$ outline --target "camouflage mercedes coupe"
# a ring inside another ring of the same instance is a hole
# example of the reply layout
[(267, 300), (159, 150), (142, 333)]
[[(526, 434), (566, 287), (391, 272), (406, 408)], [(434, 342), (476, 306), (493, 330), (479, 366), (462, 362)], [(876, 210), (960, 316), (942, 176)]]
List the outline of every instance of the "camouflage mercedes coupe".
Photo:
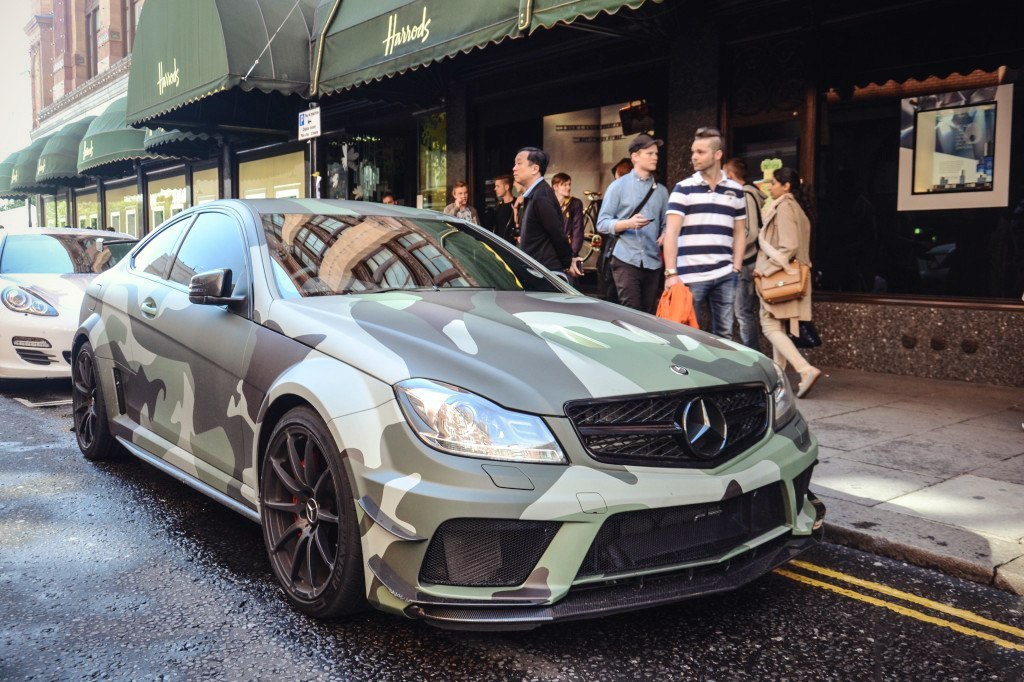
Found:
[(270, 565), (291, 604), (315, 617), (334, 617), (374, 606), (448, 628), (523, 629), (554, 621), (600, 616), (738, 588), (818, 541), (824, 510), (808, 488), (818, 449), (782, 372), (767, 358), (729, 341), (582, 295), (524, 254), (478, 227), (438, 213), (365, 203), (313, 200), (230, 200), (204, 204), (172, 218), (88, 287), (73, 348), (74, 425), (80, 449), (91, 460), (127, 451), (261, 524)]

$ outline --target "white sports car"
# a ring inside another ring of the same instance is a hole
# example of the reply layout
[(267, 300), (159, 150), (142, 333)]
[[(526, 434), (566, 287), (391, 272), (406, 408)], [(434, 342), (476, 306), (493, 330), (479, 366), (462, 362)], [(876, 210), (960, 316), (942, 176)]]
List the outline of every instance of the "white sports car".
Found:
[(79, 315), (85, 289), (96, 275), (112, 267), (132, 248), (137, 239), (128, 235), (105, 231), (61, 228), (0, 229), (0, 368), (0, 379), (19, 378), (70, 378), (71, 341), (79, 322)]

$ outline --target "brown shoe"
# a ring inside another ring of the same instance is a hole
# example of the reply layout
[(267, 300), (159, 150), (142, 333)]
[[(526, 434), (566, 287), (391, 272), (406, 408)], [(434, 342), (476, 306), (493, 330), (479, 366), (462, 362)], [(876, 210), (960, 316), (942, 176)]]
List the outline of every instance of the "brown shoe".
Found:
[(801, 380), (798, 386), (797, 398), (803, 398), (811, 389), (821, 374), (821, 370), (812, 366), (800, 374)]

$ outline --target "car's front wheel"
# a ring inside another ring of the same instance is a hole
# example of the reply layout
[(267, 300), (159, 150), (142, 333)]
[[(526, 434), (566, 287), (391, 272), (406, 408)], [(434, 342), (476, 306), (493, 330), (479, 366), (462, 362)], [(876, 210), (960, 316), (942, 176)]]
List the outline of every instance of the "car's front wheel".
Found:
[(309, 407), (297, 407), (285, 414), (272, 433), (262, 467), (261, 486), (261, 515), (264, 538), (272, 568), (289, 601), (300, 610), (319, 618), (337, 617), (361, 610), (365, 605), (363, 590), (363, 572), (358, 527), (349, 477), (333, 438), (318, 415)]
[(75, 355), (72, 367), (72, 395), (74, 428), (77, 442), (82, 453), (88, 460), (100, 460), (112, 458), (119, 453), (118, 444), (110, 432), (103, 392), (98, 377), (93, 349), (86, 341)]

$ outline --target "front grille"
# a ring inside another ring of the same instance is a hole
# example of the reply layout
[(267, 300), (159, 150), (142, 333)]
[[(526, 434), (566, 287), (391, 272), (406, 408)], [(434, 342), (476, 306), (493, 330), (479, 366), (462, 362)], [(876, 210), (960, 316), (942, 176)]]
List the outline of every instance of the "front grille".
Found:
[(36, 365), (49, 365), (53, 360), (53, 356), (42, 351), (19, 348), (15, 349), (20, 358), (26, 362)]
[[(598, 461), (613, 464), (700, 468), (712, 468), (748, 449), (763, 437), (768, 426), (768, 394), (764, 384), (748, 384), (681, 392), (599, 400), (575, 401), (565, 404), (565, 410), (589, 454)], [(724, 415), (727, 428), (727, 439), (721, 451), (711, 456), (702, 456), (689, 445), (681, 423), (686, 406), (695, 398), (703, 398), (716, 405)]]
[(444, 585), (491, 587), (507, 587), (521, 585), (529, 576), (561, 525), (560, 522), (486, 519), (454, 519), (442, 523), (431, 540), (419, 576), (420, 582)]
[(612, 574), (665, 567), (681, 563), (714, 559), (740, 545), (786, 523), (784, 498), (785, 489), (782, 483), (775, 483), (719, 502), (625, 512), (613, 515), (606, 520), (590, 548), (578, 573), (578, 577)]

